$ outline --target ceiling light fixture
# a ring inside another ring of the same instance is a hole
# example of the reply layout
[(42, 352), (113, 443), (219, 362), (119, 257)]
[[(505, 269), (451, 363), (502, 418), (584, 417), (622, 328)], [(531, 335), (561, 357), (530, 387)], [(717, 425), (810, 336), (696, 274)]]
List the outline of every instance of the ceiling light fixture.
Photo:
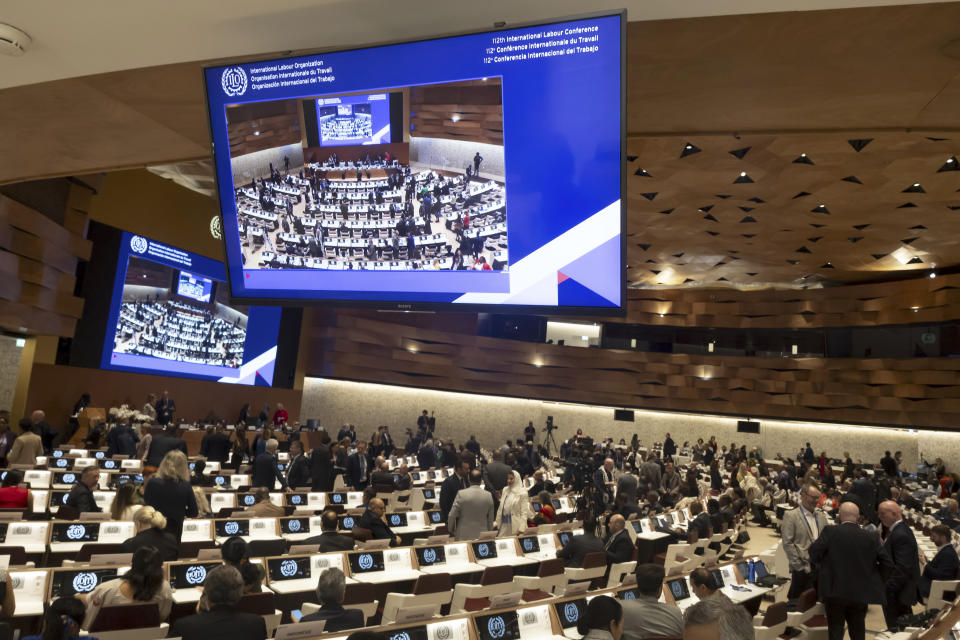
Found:
[(932, 278), (936, 278), (937, 276), (936, 272), (931, 272), (928, 277), (932, 279)]
[(15, 57), (20, 57), (28, 50), (32, 42), (32, 40), (29, 35), (17, 28), (8, 24), (0, 23), (0, 53)]
[(458, 114), (453, 114), (451, 117), (451, 121), (455, 123), (459, 121), (460, 119), (460, 115)]

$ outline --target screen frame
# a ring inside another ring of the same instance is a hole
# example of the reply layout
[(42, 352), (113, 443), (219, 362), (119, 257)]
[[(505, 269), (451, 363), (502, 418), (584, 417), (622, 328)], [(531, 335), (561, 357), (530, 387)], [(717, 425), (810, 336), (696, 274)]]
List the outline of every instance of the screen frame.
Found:
[(260, 305), (326, 306), (408, 311), (451, 311), (556, 315), (579, 315), (597, 317), (623, 318), (627, 315), (627, 79), (626, 71), (627, 55), (627, 9), (599, 11), (515, 24), (498, 24), (491, 28), (481, 28), (422, 37), (376, 42), (354, 47), (329, 47), (285, 52), (281, 55), (271, 54), (225, 58), (213, 63), (201, 65), (205, 117), (210, 141), (211, 160), (221, 228), (225, 229), (224, 206), (217, 168), (213, 124), (210, 114), (209, 91), (207, 80), (208, 69), (325, 54), (355, 52), (383, 47), (440, 40), (572, 22), (601, 18), (616, 17), (620, 20), (620, 174), (620, 275), (620, 307), (555, 306), (378, 300), (351, 300), (332, 298), (302, 298), (241, 296), (235, 294), (227, 246), (227, 233), (222, 234), (226, 279), (232, 302), (249, 306)]

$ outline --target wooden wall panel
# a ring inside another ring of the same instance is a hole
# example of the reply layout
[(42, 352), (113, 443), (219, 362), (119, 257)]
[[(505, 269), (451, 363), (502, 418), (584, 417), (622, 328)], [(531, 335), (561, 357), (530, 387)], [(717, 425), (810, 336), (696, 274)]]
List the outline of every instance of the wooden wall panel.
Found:
[(486, 81), (481, 80), (410, 88), (410, 105), (412, 130), (411, 135), (419, 137), (438, 138), (503, 145), (503, 123), (501, 89), (500, 80), (492, 78)]
[(575, 348), (445, 332), (374, 320), (344, 311), (316, 314), (305, 332), (302, 354), (307, 360), (305, 375), (331, 377), (438, 389), (619, 406), (752, 416), (875, 424), (953, 428), (960, 422), (960, 358), (922, 358), (906, 360), (724, 357)]

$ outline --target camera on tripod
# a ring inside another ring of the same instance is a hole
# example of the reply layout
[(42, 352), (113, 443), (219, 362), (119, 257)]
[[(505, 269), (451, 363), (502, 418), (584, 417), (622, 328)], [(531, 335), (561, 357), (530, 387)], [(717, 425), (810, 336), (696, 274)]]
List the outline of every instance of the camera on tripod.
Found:
[(546, 421), (546, 426), (543, 430), (549, 433), (558, 427), (556, 427), (553, 422), (553, 416), (547, 416)]

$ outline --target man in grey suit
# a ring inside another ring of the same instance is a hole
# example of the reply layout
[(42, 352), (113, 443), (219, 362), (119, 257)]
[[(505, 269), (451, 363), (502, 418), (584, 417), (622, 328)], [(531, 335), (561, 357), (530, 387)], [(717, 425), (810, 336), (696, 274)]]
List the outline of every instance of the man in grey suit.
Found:
[(663, 565), (651, 564), (638, 564), (635, 571), (638, 596), (635, 600), (622, 600), (623, 619), (622, 640), (640, 640), (653, 636), (662, 636), (679, 637), (683, 635), (683, 615), (680, 609), (673, 605), (658, 602), (662, 590), (665, 573)]
[(469, 540), (477, 538), (481, 532), (492, 530), (495, 512), (493, 499), (489, 492), (481, 487), (482, 476), (478, 470), (472, 470), (470, 474), (470, 487), (459, 491), (451, 508), (447, 523), (450, 533), (455, 536), (457, 540)]
[(622, 495), (629, 496), (634, 500), (638, 494), (638, 477), (626, 469), (623, 474), (618, 477), (617, 482), (617, 495)]
[(792, 577), (791, 585), (788, 594), (789, 599), (798, 598), (807, 588), (816, 588), (816, 580), (811, 570), (809, 555), (809, 548), (829, 524), (826, 515), (816, 506), (822, 492), (813, 484), (803, 486), (800, 495), (800, 506), (785, 513), (781, 522), (782, 544), (789, 561)]
[(483, 479), (487, 489), (492, 493), (495, 501), (495, 509), (498, 504), (501, 493), (506, 485), (507, 479), (512, 470), (508, 465), (503, 462), (504, 458), (504, 453), (500, 450), (493, 451), (493, 462), (488, 463), (485, 468)]
[(639, 470), (640, 474), (645, 475), (649, 485), (652, 488), (659, 489), (661, 482), (661, 467), (657, 460), (658, 456), (654, 450), (648, 453), (646, 462), (641, 465)]

